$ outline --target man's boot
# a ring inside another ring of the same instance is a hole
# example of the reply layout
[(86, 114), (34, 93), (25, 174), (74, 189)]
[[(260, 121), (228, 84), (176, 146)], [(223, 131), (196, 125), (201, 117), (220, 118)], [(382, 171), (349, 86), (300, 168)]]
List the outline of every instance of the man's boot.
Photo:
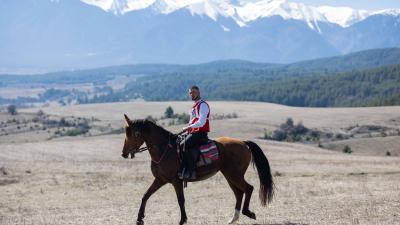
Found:
[(183, 168), (181, 174), (180, 179), (185, 180), (189, 179), (190, 177), (190, 159), (191, 161), (190, 154), (190, 149), (185, 149), (184, 153), (183, 154)]
[(178, 175), (179, 179), (183, 180), (184, 178), (184, 176), (186, 169), (183, 167), (184, 168), (179, 170)]
[(184, 176), (185, 171), (186, 169), (184, 168), (188, 167), (186, 165), (186, 161), (187, 161), (185, 157), (186, 156), (182, 157), (182, 161), (179, 168), (178, 173), (179, 180), (180, 179), (182, 180)]
[(185, 179), (189, 179), (194, 180), (197, 178), (195, 168), (196, 170), (196, 163), (194, 159), (193, 160), (193, 155), (192, 153), (193, 149), (189, 149), (187, 153), (188, 160), (187, 161), (187, 168), (188, 172), (186, 173), (185, 174)]

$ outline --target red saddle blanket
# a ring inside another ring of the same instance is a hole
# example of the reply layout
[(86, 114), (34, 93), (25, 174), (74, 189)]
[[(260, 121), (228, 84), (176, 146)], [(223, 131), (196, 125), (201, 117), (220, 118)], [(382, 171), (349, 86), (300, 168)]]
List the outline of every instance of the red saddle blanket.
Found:
[(210, 140), (205, 144), (204, 144), (199, 147), (200, 153), (199, 162), (198, 160), (197, 166), (202, 166), (207, 165), (213, 162), (214, 161), (219, 160), (219, 152), (217, 147), (214, 141)]

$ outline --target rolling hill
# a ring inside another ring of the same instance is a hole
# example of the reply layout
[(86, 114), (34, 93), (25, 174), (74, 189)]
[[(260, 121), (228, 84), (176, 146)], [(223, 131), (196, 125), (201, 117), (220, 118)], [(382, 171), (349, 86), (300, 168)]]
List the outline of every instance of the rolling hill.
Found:
[[(82, 103), (125, 101), (137, 98), (153, 101), (180, 100), (186, 99), (186, 91), (189, 86), (196, 84), (200, 86), (205, 98), (216, 100), (231, 100), (264, 101), (296, 106), (317, 106), (321, 107), (342, 106), (399, 105), (400, 69), (400, 49), (396, 48), (369, 50), (336, 57), (318, 59), (289, 64), (256, 63), (242, 60), (234, 60), (216, 61), (208, 63), (191, 65), (145, 64), (108, 67), (96, 69), (60, 72), (40, 75), (28, 75), (24, 76), (6, 75), (0, 76), (0, 87), (48, 87), (46, 92), (41, 95), (40, 101), (67, 99), (69, 94), (64, 90), (49, 89), (55, 84), (62, 85), (69, 85), (90, 84), (102, 88), (109, 88), (107, 82), (119, 76), (134, 76), (135, 79), (127, 83), (125, 87), (119, 90), (110, 90), (106, 92), (86, 94), (81, 92), (77, 101)], [(20, 99), (25, 103), (35, 99)], [(6, 104), (8, 100), (2, 99), (2, 103)], [(8, 101), (8, 103), (16, 103), (16, 101)]]

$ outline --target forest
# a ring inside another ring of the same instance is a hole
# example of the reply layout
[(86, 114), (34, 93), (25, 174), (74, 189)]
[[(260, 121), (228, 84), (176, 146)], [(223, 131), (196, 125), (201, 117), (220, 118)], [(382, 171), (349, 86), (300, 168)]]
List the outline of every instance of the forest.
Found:
[[(210, 100), (260, 101), (276, 103), (293, 106), (326, 107), (399, 105), (400, 101), (400, 48), (395, 48), (369, 50), (335, 57), (311, 60), (288, 64), (259, 63), (240, 60), (227, 60), (191, 65), (145, 64), (117, 66), (85, 70), (55, 72), (39, 75), (0, 75), (0, 88), (19, 87), (27, 88), (40, 87), (45, 87), (46, 91), (35, 97), (21, 97), (10, 99), (0, 97), (0, 104), (21, 104), (51, 101), (58, 101), (63, 104), (72, 102), (80, 104), (108, 102), (129, 101), (140, 98), (149, 101), (187, 100), (187, 88), (193, 85), (197, 85), (201, 88), (203, 97)], [(57, 89), (55, 85), (78, 85), (81, 84), (92, 84), (98, 92), (87, 93), (75, 88), (71, 90)], [(108, 86), (107, 82), (121, 76), (136, 76), (122, 88), (117, 90)]]

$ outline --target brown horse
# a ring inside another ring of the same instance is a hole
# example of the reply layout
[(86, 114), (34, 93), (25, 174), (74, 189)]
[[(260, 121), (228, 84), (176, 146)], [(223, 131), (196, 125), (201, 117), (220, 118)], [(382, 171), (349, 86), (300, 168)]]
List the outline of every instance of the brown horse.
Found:
[[(215, 140), (221, 157), (210, 166), (200, 167), (196, 170), (198, 175), (196, 181), (203, 180), (221, 171), (233, 191), (236, 198), (236, 202), (234, 216), (228, 223), (232, 223), (238, 220), (242, 203), (243, 195), (245, 196), (242, 213), (252, 219), (256, 219), (255, 214), (249, 210), (250, 201), (253, 190), (253, 186), (246, 182), (244, 175), (250, 163), (251, 158), (257, 169), (260, 181), (259, 197), (262, 205), (264, 206), (272, 200), (274, 192), (274, 185), (268, 160), (258, 145), (250, 141), (242, 141), (237, 139), (225, 137), (222, 137)], [(177, 135), (173, 134), (154, 123), (148, 120), (130, 120), (125, 114), (125, 119), (127, 123), (126, 129), (126, 136), (122, 153), (122, 157), (128, 158), (130, 153), (132, 158), (139, 149), (142, 144), (145, 143), (151, 156), (151, 170), (155, 178), (151, 185), (143, 196), (137, 219), (137, 224), (140, 225), (144, 224), (143, 219), (145, 215), (145, 209), (146, 203), (150, 196), (167, 183), (171, 183), (175, 189), (181, 213), (180, 225), (186, 223), (187, 219), (184, 203), (185, 202), (183, 186), (183, 181), (178, 178), (178, 171), (180, 167), (179, 157), (176, 148)]]

